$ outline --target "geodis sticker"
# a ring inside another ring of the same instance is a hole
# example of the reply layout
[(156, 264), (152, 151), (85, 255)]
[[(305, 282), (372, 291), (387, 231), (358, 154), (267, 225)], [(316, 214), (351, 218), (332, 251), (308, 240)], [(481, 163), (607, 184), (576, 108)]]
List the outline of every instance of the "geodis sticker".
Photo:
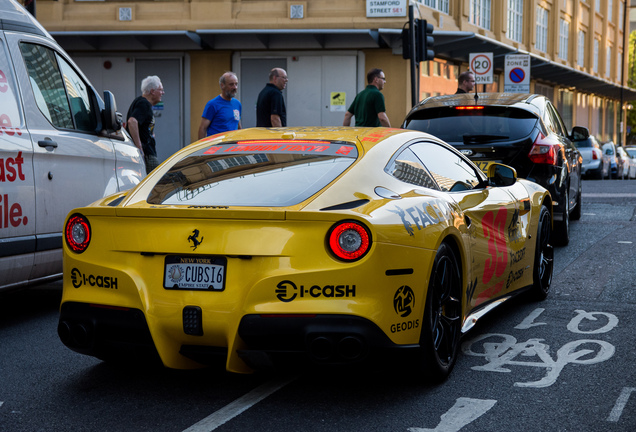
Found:
[[(412, 289), (409, 286), (406, 285), (399, 287), (394, 296), (393, 304), (396, 314), (403, 318), (410, 316), (415, 305), (415, 295)], [(395, 333), (414, 329), (419, 327), (419, 319), (414, 319), (392, 324), (390, 329), (391, 333)]]

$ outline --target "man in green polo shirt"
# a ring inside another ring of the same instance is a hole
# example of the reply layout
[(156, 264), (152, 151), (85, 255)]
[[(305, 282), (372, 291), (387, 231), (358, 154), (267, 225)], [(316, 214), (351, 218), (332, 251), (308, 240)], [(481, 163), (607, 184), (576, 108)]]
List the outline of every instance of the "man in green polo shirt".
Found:
[(362, 126), (377, 127), (379, 126), (390, 127), (390, 123), (385, 108), (384, 98), (381, 92), (386, 82), (385, 74), (381, 69), (373, 68), (367, 74), (367, 87), (357, 95), (345, 114), (343, 126), (350, 126), (352, 117), (355, 116), (355, 126)]

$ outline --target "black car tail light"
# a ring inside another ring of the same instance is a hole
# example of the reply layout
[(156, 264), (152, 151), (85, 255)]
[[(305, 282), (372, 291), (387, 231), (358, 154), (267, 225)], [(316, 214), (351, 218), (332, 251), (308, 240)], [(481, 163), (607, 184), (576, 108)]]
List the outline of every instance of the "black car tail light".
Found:
[(557, 165), (559, 158), (559, 153), (564, 151), (561, 143), (544, 136), (544, 135), (540, 133), (533, 145), (528, 155), (532, 162), (538, 164), (542, 164)]
[(371, 235), (365, 226), (358, 222), (354, 221), (343, 221), (334, 225), (330, 230), (327, 237), (328, 246), (331, 252), (339, 259), (345, 261), (354, 261), (363, 257), (369, 251), (371, 244)]
[(68, 246), (74, 253), (82, 253), (88, 248), (91, 238), (91, 229), (87, 218), (80, 214), (74, 214), (68, 219), (65, 229), (65, 238)]

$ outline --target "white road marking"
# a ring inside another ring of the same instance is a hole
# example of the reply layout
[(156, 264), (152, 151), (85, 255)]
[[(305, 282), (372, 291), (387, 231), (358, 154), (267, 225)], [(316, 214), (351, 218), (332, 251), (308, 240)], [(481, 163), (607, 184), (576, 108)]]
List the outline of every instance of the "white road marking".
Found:
[(616, 243), (623, 244), (631, 244), (634, 242), (628, 241), (619, 241)]
[(627, 403), (631, 393), (636, 391), (636, 388), (624, 387), (619, 397), (607, 420), (611, 422), (618, 422), (623, 411), (623, 410)]
[(583, 213), (583, 215), (590, 216), (596, 216), (596, 214), (594, 213)]
[(4, 402), (0, 401), (0, 408), (2, 406)]
[(276, 381), (271, 381), (260, 386), (217, 411), (182, 432), (210, 432), (237, 416), (291, 382), (296, 378)]
[(434, 429), (413, 427), (408, 429), (409, 432), (457, 432), (470, 423), (484, 414), (496, 404), (497, 400), (485, 400), (466, 398), (458, 398), (454, 406), (448, 411), (441, 416), (441, 421)]
[(542, 322), (534, 322), (534, 320), (540, 316), (545, 310), (544, 308), (537, 308), (529, 315), (525, 318), (523, 322), (514, 327), (517, 329), (528, 329), (535, 326), (545, 325), (548, 323)]
[(606, 198), (604, 197), (613, 198), (631, 198), (636, 197), (636, 193), (583, 193), (582, 195), (583, 197), (594, 198)]

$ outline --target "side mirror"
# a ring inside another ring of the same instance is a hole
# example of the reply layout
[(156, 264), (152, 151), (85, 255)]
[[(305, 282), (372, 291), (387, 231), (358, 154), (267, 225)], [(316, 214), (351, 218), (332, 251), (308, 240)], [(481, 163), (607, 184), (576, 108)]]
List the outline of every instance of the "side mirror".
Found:
[(104, 127), (106, 130), (115, 132), (120, 130), (122, 126), (121, 116), (118, 116), (115, 98), (112, 92), (105, 90), (104, 93), (104, 103), (105, 107), (102, 113)]
[(487, 175), (489, 182), (490, 186), (510, 186), (514, 184), (517, 180), (517, 174), (515, 169), (509, 166), (497, 163), (493, 163), (488, 166)]
[(590, 134), (588, 128), (579, 126), (575, 126), (572, 130), (571, 139), (575, 141), (585, 140), (585, 139), (589, 138)]

